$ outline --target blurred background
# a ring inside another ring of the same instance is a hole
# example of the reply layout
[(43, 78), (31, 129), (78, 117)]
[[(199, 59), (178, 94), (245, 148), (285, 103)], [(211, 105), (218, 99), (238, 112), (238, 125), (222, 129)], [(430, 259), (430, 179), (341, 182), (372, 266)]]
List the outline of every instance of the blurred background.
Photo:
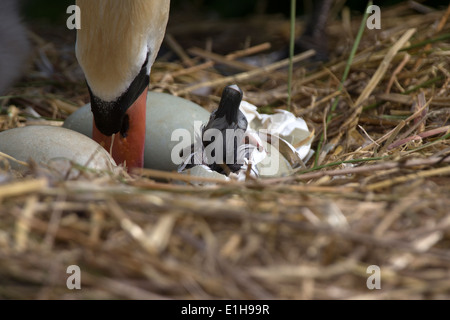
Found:
[[(274, 14), (279, 13), (288, 16), (290, 9), (290, 0), (229, 0), (225, 1), (221, 0), (171, 0), (172, 11), (181, 12), (185, 14), (192, 13), (201, 14), (212, 19), (217, 18), (224, 18), (243, 17), (256, 14)], [(65, 12), (67, 7), (75, 2), (75, 0), (22, 0), (25, 17), (30, 20), (52, 23), (58, 23), (66, 18)], [(341, 2), (352, 9), (359, 12), (363, 11), (366, 5), (366, 1), (354, 0), (338, 0), (335, 2)], [(297, 15), (303, 15), (311, 6), (312, 0), (305, 1), (297, 1)], [(434, 0), (430, 1), (416, 1), (425, 5), (437, 8), (448, 5), (448, 0)], [(382, 6), (388, 6), (405, 1), (399, 0), (386, 0), (384, 1), (373, 1), (373, 3)]]
[[(269, 41), (273, 50), (287, 50), (290, 32), (289, 22), (291, 0), (171, 0), (171, 11), (167, 31), (177, 42), (183, 48), (197, 47), (206, 48), (220, 54), (226, 54), (234, 50), (239, 50), (249, 46)], [(69, 16), (66, 12), (68, 6), (74, 4), (76, 0), (20, 0), (22, 5), (22, 13), (24, 21), (34, 34), (52, 41), (55, 45), (70, 44), (74, 45), (75, 39), (75, 31), (68, 32), (66, 25), (66, 20)], [(356, 0), (335, 0), (329, 20), (339, 19), (344, 6), (348, 8), (352, 16), (358, 16), (362, 14), (367, 2)], [(412, 2), (426, 11), (428, 7), (443, 9), (448, 5), (448, 0), (418, 1), (385, 0), (372, 2), (382, 8), (408, 2)], [(296, 11), (297, 21), (296, 37), (302, 34), (305, 20), (311, 10), (314, 0), (297, 1)], [(173, 61), (175, 55), (168, 53), (166, 42), (161, 48), (160, 56), (165, 55), (166, 60)], [(331, 46), (336, 46), (331, 38)]]
[[(212, 50), (217, 53), (224, 54), (257, 43), (270, 41), (273, 49), (279, 49), (288, 45), (290, 32), (289, 23), (291, 0), (171, 0), (171, 9), (167, 32), (176, 38), (180, 45), (184, 47), (200, 46), (205, 47), (207, 41), (214, 42)], [(37, 34), (48, 36), (52, 31), (59, 32), (58, 37), (68, 41), (74, 41), (75, 32), (68, 32), (65, 27), (68, 16), (66, 12), (68, 6), (74, 4), (76, 0), (20, 0), (22, 4), (22, 15), (28, 26)], [(334, 10), (330, 14), (330, 20), (339, 19), (344, 6), (348, 8), (353, 16), (358, 16), (363, 13), (367, 1), (353, 0), (335, 0), (333, 6)], [(416, 1), (388, 0), (376, 1), (372, 2), (382, 8), (407, 2), (412, 3), (426, 11), (428, 7), (443, 9), (448, 5), (448, 0), (422, 0)], [(307, 16), (311, 12), (314, 0), (297, 0), (296, 13), (298, 21), (296, 35), (301, 34)], [(164, 44), (159, 55), (164, 54), (165, 50)]]

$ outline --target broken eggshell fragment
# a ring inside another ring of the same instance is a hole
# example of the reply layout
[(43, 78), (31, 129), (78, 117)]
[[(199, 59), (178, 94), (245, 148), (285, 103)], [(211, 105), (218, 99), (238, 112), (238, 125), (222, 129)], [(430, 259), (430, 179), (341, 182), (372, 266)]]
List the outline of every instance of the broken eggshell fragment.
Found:
[[(300, 160), (306, 162), (312, 155), (311, 144), (315, 135), (311, 132), (310, 132), (306, 123), (302, 118), (297, 117), (289, 111), (283, 110), (276, 110), (276, 113), (272, 114), (261, 114), (257, 111), (257, 107), (245, 101), (241, 101), (240, 109), (248, 119), (250, 130), (258, 132), (267, 132), (272, 136), (280, 137), (281, 143), (285, 146), (279, 150), (289, 159), (292, 159), (291, 151), (295, 152)], [(294, 166), (298, 166), (296, 165), (293, 158), (291, 162)], [(267, 141), (263, 136), (262, 139)]]

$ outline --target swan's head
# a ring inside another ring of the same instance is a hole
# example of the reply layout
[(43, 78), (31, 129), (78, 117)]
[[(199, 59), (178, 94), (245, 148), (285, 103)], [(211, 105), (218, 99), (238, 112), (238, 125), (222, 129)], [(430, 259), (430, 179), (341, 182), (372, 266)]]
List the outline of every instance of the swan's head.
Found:
[[(158, 52), (164, 36), (169, 12), (170, 0), (76, 0), (81, 12), (81, 28), (77, 32), (76, 56), (84, 72), (91, 97), (91, 106), (94, 117), (94, 140), (113, 150), (113, 157), (120, 163), (127, 161), (128, 166), (142, 166), (145, 137), (145, 120), (146, 98), (150, 71)], [(142, 159), (136, 159), (135, 151), (143, 154), (136, 156)]]

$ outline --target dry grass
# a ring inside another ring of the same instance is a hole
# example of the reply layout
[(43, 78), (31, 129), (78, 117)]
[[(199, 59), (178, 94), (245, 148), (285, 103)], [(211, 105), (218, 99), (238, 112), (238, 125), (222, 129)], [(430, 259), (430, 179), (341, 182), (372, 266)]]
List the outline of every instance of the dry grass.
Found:
[[(210, 181), (203, 187), (196, 186), (175, 174), (145, 170), (128, 175), (124, 172), (113, 174), (87, 172), (74, 181), (65, 181), (31, 163), (29, 174), (24, 176), (7, 170), (0, 171), (0, 298), (63, 299), (129, 298), (134, 299), (219, 299), (450, 299), (450, 151), (449, 134), (450, 100), (448, 96), (450, 79), (449, 10), (422, 14), (408, 9), (406, 4), (383, 10), (382, 30), (366, 30), (342, 90), (338, 88), (360, 19), (332, 21), (329, 26), (332, 44), (331, 61), (323, 67), (311, 69), (302, 61), (295, 69), (292, 96), (292, 110), (307, 121), (316, 134), (314, 150), (324, 132), (324, 144), (314, 164), (314, 158), (293, 176), (243, 183)], [(264, 26), (270, 29), (261, 41), (253, 39), (247, 47), (236, 39), (228, 53), (215, 54), (190, 46), (186, 35), (216, 30), (207, 22), (185, 25), (181, 28), (169, 27), (170, 38), (167, 44), (180, 58), (181, 62), (165, 62), (162, 58), (153, 68), (152, 89), (180, 95), (212, 110), (224, 85), (237, 81), (245, 93), (245, 99), (266, 111), (287, 106), (287, 71), (278, 65), (261, 69), (234, 60), (238, 57), (253, 54), (280, 39), (278, 18), (266, 18)], [(44, 122), (55, 125), (89, 99), (73, 54), (71, 40), (47, 32), (42, 36), (35, 30), (34, 42), (37, 47), (33, 67), (22, 84), (13, 89), (10, 98), (0, 100), (8, 112), (0, 115), (0, 130), (35, 123), (25, 116), (26, 106), (47, 118)], [(68, 265), (81, 266), (82, 289), (74, 292), (66, 288)], [(370, 264), (381, 267), (381, 290), (369, 290), (366, 286)], [(236, 22), (235, 35), (262, 25), (260, 19)], [(226, 77), (216, 71), (217, 63), (228, 66), (235, 73)], [(324, 126), (334, 100), (340, 98), (328, 126)]]

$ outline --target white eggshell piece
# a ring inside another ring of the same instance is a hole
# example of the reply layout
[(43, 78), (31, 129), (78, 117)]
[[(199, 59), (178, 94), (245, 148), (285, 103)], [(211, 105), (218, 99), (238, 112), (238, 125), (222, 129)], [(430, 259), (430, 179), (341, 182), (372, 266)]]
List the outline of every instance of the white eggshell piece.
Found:
[[(192, 102), (182, 98), (163, 93), (149, 92), (147, 99), (146, 130), (146, 141), (144, 157), (144, 167), (153, 169), (171, 171), (177, 170), (179, 164), (172, 161), (171, 155), (173, 148), (181, 141), (171, 141), (173, 132), (177, 129), (186, 129), (191, 139), (190, 143), (194, 143), (194, 122), (207, 123), (210, 113), (200, 106)], [(87, 104), (68, 117), (64, 123), (64, 127), (77, 131), (84, 134), (89, 137), (92, 137), (92, 125), (93, 119), (90, 104)]]
[[(88, 168), (100, 170), (111, 170), (115, 167), (115, 163), (106, 150), (94, 141), (86, 136), (72, 130), (59, 127), (49, 126), (28, 126), (0, 132), (0, 151), (22, 162), (26, 162), (30, 159), (41, 165), (54, 168), (63, 174), (67, 173), (67, 170), (74, 170), (71, 163), (75, 163)], [(28, 168), (13, 161), (10, 161), (11, 167), (16, 170), (23, 171)]]
[(260, 162), (256, 165), (258, 169), (260, 178), (269, 178), (285, 176), (292, 174), (293, 170), (290, 164), (277, 148), (270, 144), (265, 141), (262, 141), (264, 147), (267, 152), (267, 156)]
[[(217, 179), (220, 180), (227, 181), (231, 180), (227, 176), (214, 171), (213, 171), (206, 166), (202, 165), (198, 165), (183, 171), (182, 170), (182, 174), (190, 175), (198, 177), (209, 178)], [(189, 182), (196, 185), (212, 185), (216, 184), (214, 182), (210, 182), (198, 181), (193, 180), (193, 181)]]

